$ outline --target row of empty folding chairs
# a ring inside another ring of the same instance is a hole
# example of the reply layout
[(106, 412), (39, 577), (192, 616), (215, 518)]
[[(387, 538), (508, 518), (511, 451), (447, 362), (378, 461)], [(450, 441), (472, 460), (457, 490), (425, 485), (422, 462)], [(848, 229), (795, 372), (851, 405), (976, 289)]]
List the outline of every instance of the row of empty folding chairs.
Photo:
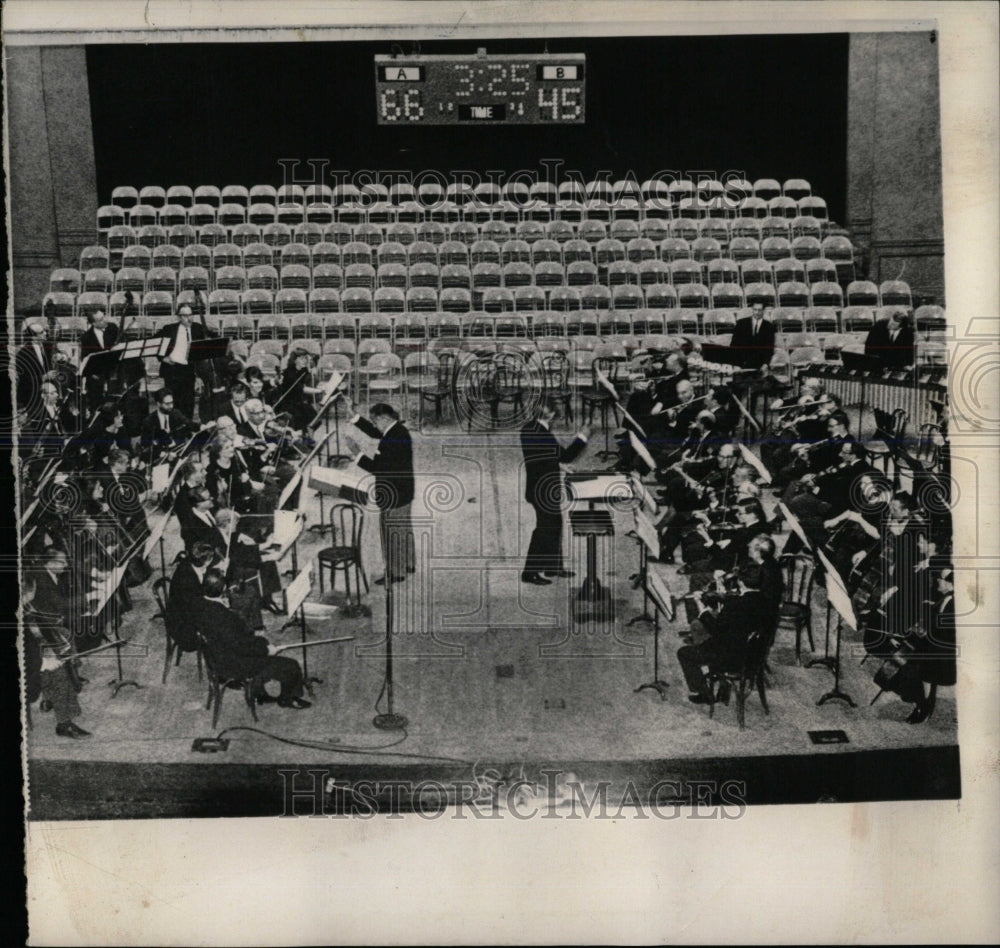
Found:
[[(292, 265), (309, 267), (328, 265), (418, 266), (540, 264), (577, 265), (607, 268), (614, 264), (648, 265), (655, 274), (658, 264), (696, 263), (704, 267), (722, 260), (721, 270), (731, 269), (737, 281), (737, 269), (742, 263), (762, 260), (773, 265), (780, 263), (800, 272), (828, 264), (853, 266), (853, 248), (848, 238), (835, 236), (822, 240), (803, 235), (795, 238), (770, 237), (760, 241), (751, 237), (736, 237), (726, 246), (713, 237), (699, 237), (691, 241), (673, 236), (657, 241), (640, 236), (627, 241), (605, 237), (593, 243), (578, 238), (562, 243), (546, 238), (530, 243), (517, 237), (503, 240), (478, 239), (469, 244), (451, 239), (440, 244), (420, 240), (407, 245), (393, 240), (375, 246), (364, 241), (270, 244), (259, 240), (242, 244), (227, 242), (210, 246), (203, 244), (132, 244), (112, 250), (97, 245), (85, 247), (80, 256), (80, 270), (104, 269), (200, 266), (212, 270), (223, 266)], [(68, 278), (72, 278), (72, 268), (62, 268)], [(821, 259), (827, 264), (810, 264)]]
[(506, 240), (515, 236), (530, 243), (547, 237), (561, 243), (577, 238), (593, 242), (609, 236), (625, 241), (641, 236), (657, 241), (670, 237), (692, 240), (705, 236), (727, 244), (731, 239), (810, 236), (818, 238), (845, 233), (826, 219), (808, 214), (782, 215), (745, 213), (726, 218), (617, 217), (584, 211), (552, 221), (518, 220), (511, 214), (478, 220), (451, 220), (448, 214), (441, 220), (390, 221), (333, 219), (328, 213), (303, 221), (267, 220), (264, 215), (242, 221), (237, 214), (223, 215), (217, 220), (198, 219), (149, 221), (149, 215), (129, 215), (128, 221), (114, 207), (102, 207), (98, 216), (98, 242), (109, 247), (139, 243), (151, 246), (169, 242), (179, 245), (200, 242), (210, 245), (230, 241), (240, 244), (261, 240), (274, 246), (292, 242), (314, 243), (324, 239), (341, 243), (358, 240), (374, 245), (391, 241), (407, 244), (423, 240), (437, 244), (452, 239), (472, 244), (476, 239)]
[(154, 184), (142, 187), (118, 186), (112, 190), (111, 203), (128, 208), (142, 203), (158, 207), (173, 203), (186, 207), (202, 203), (217, 207), (225, 203), (236, 203), (248, 206), (253, 203), (336, 203), (366, 198), (397, 203), (409, 200), (434, 200), (445, 198), (460, 202), (476, 199), (493, 203), (502, 199), (521, 200), (529, 198), (550, 203), (559, 200), (581, 200), (591, 197), (615, 197), (630, 196), (636, 199), (659, 197), (683, 198), (699, 194), (708, 197), (723, 194), (751, 196), (766, 200), (781, 196), (797, 200), (813, 196), (811, 184), (803, 178), (789, 178), (783, 184), (772, 178), (759, 178), (755, 182), (733, 175), (722, 181), (705, 177), (696, 182), (690, 179), (651, 178), (640, 184), (635, 179), (620, 179), (614, 182), (601, 178), (585, 182), (568, 176), (559, 185), (544, 180), (527, 185), (523, 180), (513, 180), (503, 185), (490, 181), (473, 186), (465, 181), (448, 182), (443, 188), (438, 181), (428, 181), (417, 186), (405, 181), (396, 181), (391, 187), (374, 181), (360, 186), (347, 182), (335, 185), (317, 184), (254, 185), (200, 186), (175, 185), (165, 188)]
[[(312, 267), (296, 263), (281, 264), (280, 268), (269, 263), (227, 264), (212, 268), (193, 265), (176, 268), (171, 266), (92, 268), (81, 272), (71, 268), (59, 268), (50, 275), (50, 292), (178, 290), (319, 288), (388, 287), (407, 289), (414, 287), (484, 289), (491, 287), (554, 286), (680, 285), (694, 283), (735, 285), (838, 282), (838, 268), (830, 260), (801, 261), (789, 258), (775, 262), (716, 260), (703, 264), (690, 260), (629, 262), (616, 260), (602, 267), (582, 260), (565, 265), (556, 261), (496, 263), (452, 264), (417, 263), (347, 264), (319, 263)], [(875, 292), (890, 305), (906, 305), (910, 299), (909, 285), (902, 281), (885, 281)], [(857, 293), (867, 288), (867, 281), (850, 281)]]
[(530, 221), (540, 224), (558, 220), (575, 223), (584, 220), (636, 222), (650, 218), (664, 220), (673, 218), (725, 220), (738, 217), (795, 219), (805, 217), (826, 221), (828, 217), (827, 206), (821, 198), (811, 197), (798, 201), (785, 197), (777, 197), (767, 201), (754, 197), (733, 200), (723, 197), (707, 200), (687, 196), (676, 202), (659, 198), (643, 201), (626, 198), (603, 200), (545, 202), (532, 199), (491, 203), (475, 200), (461, 204), (447, 199), (428, 202), (406, 201), (397, 204), (386, 201), (341, 203), (252, 203), (248, 206), (237, 203), (180, 205), (166, 204), (160, 207), (140, 203), (128, 208), (117, 204), (103, 205), (98, 209), (96, 223), (101, 232), (125, 224), (134, 227), (153, 225), (168, 227), (185, 224), (197, 227), (217, 223), (231, 228), (246, 223), (262, 226), (278, 223), (293, 226), (304, 223), (328, 224), (332, 223), (388, 225), (399, 223), (417, 224), (426, 220), (443, 223), (503, 221), (514, 224)]
[[(425, 313), (438, 311), (465, 313), (481, 308), (487, 312), (668, 309), (738, 309), (759, 304), (767, 308), (842, 308), (846, 299), (838, 283), (824, 282), (809, 285), (799, 282), (746, 284), (720, 283), (710, 287), (701, 283), (635, 285), (541, 286), (527, 285), (514, 288), (483, 285), (471, 289), (453, 286), (439, 290), (428, 285), (408, 288), (351, 286), (339, 290), (332, 287), (267, 289), (265, 285), (246, 288), (245, 276), (233, 274), (233, 285), (207, 292), (208, 311), (257, 314), (273, 312), (289, 315), (311, 312), (380, 313)], [(180, 305), (195, 305), (203, 297), (197, 290), (143, 290), (137, 285), (109, 293), (103, 291), (49, 292), (42, 304), (59, 316), (82, 315), (100, 309), (113, 314), (125, 306), (128, 291), (133, 293), (144, 316), (172, 316)], [(846, 297), (847, 306), (892, 306), (905, 309), (910, 305), (910, 292), (881, 296), (875, 284), (850, 285)]]

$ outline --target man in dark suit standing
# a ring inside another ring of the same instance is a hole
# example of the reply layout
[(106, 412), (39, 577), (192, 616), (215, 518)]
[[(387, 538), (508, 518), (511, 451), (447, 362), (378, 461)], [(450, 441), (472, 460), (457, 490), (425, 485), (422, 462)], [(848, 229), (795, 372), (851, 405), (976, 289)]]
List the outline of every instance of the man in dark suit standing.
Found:
[[(386, 403), (377, 403), (371, 407), (371, 421), (356, 413), (350, 422), (369, 437), (380, 439), (374, 458), (366, 456), (350, 438), (346, 439), (348, 450), (356, 455), (355, 462), (359, 467), (375, 476), (375, 484), (372, 490), (373, 498), (380, 510), (380, 527), (386, 576), (375, 584), (404, 581), (406, 573), (415, 573), (415, 543), (413, 534), (411, 510), (415, 487), (411, 436), (393, 407)], [(353, 410), (349, 402), (348, 411)]]
[(175, 393), (178, 409), (188, 418), (193, 418), (195, 403), (195, 373), (191, 358), (191, 350), (192, 344), (205, 339), (207, 334), (203, 326), (194, 322), (191, 306), (183, 305), (178, 309), (178, 321), (168, 325), (158, 334), (170, 340), (166, 353), (161, 358), (161, 373), (165, 386)]
[(156, 409), (145, 418), (140, 429), (141, 456), (145, 463), (154, 464), (158, 461), (161, 455), (187, 439), (194, 429), (191, 419), (176, 408), (174, 393), (168, 388), (162, 388), (155, 394)]
[(760, 370), (768, 365), (774, 353), (776, 334), (774, 323), (765, 318), (762, 304), (756, 302), (750, 315), (737, 320), (730, 343), (733, 364), (745, 369)]
[[(115, 324), (108, 321), (103, 310), (99, 309), (87, 315), (90, 325), (80, 338), (80, 352), (81, 362), (89, 356), (109, 350), (119, 342), (119, 329)], [(90, 413), (96, 412), (103, 402), (107, 391), (107, 384), (110, 373), (99, 373), (86, 376), (86, 404)]]
[[(253, 696), (257, 703), (277, 702), (279, 706), (298, 710), (310, 707), (311, 703), (303, 699), (304, 682), (301, 667), (296, 660), (275, 654), (274, 648), (265, 637), (254, 635), (245, 622), (222, 598), (225, 592), (225, 579), (220, 570), (212, 568), (206, 572), (202, 587), (204, 598), (201, 607), (199, 625), (208, 647), (209, 657), (217, 674), (225, 678), (255, 679)], [(280, 692), (276, 699), (268, 694), (264, 687), (266, 681), (278, 681)]]
[(53, 347), (49, 341), (46, 326), (39, 318), (26, 324), (25, 329), (25, 343), (16, 351), (15, 364), (17, 384), (17, 399), (19, 407), (31, 413), (37, 404), (42, 379), (53, 368)]
[(899, 370), (912, 368), (914, 361), (914, 334), (906, 314), (898, 311), (893, 311), (887, 319), (877, 321), (869, 332), (865, 344), (865, 355), (879, 360), (886, 369)]
[(520, 436), (525, 468), (525, 498), (535, 511), (536, 522), (530, 541), (525, 564), (521, 577), (522, 582), (538, 585), (549, 585), (552, 577), (568, 577), (572, 573), (562, 567), (562, 510), (564, 491), (560, 465), (571, 462), (585, 450), (590, 431), (585, 425), (568, 446), (562, 446), (551, 432), (551, 426), (556, 414), (556, 406), (552, 401), (546, 400), (540, 405), (537, 418), (521, 428)]
[(768, 377), (769, 365), (774, 353), (776, 337), (776, 330), (772, 321), (764, 317), (764, 309), (762, 304), (754, 303), (751, 315), (737, 320), (730, 343), (731, 363), (742, 369), (760, 372), (760, 378), (751, 378), (745, 382), (749, 411), (754, 414), (758, 392), (767, 390), (773, 381)]

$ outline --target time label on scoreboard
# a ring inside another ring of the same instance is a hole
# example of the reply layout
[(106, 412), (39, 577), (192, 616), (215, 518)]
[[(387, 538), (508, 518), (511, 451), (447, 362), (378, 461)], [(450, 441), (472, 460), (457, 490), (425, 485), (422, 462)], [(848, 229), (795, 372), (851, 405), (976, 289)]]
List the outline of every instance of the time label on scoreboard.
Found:
[(399, 56), (375, 56), (375, 67), (377, 120), (380, 125), (503, 124), (583, 124), (585, 120), (585, 54), (539, 54), (535, 55)]

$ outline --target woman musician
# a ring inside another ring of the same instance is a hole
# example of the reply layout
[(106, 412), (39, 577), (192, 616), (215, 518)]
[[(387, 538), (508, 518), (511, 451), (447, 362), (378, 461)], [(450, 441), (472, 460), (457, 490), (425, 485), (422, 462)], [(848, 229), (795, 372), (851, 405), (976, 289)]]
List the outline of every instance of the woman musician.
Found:
[(273, 404), (290, 415), (291, 427), (305, 434), (307, 428), (315, 413), (313, 396), (321, 392), (321, 388), (311, 384), (313, 370), (310, 353), (302, 349), (293, 349), (289, 355), (288, 361), (277, 389)]
[(240, 514), (258, 512), (260, 508), (260, 496), (265, 484), (251, 478), (246, 460), (237, 446), (237, 436), (234, 428), (231, 437), (217, 437), (209, 446), (209, 460), (206, 470), (206, 485), (216, 503), (222, 507), (231, 507)]

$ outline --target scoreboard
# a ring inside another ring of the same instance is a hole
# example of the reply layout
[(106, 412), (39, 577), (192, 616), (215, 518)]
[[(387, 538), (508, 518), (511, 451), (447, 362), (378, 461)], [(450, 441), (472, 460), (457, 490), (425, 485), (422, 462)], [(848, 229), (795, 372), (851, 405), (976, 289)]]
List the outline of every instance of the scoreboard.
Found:
[(375, 56), (377, 118), (380, 125), (470, 125), (534, 124), (564, 125), (585, 123), (585, 54), (487, 55), (482, 51), (477, 55)]

